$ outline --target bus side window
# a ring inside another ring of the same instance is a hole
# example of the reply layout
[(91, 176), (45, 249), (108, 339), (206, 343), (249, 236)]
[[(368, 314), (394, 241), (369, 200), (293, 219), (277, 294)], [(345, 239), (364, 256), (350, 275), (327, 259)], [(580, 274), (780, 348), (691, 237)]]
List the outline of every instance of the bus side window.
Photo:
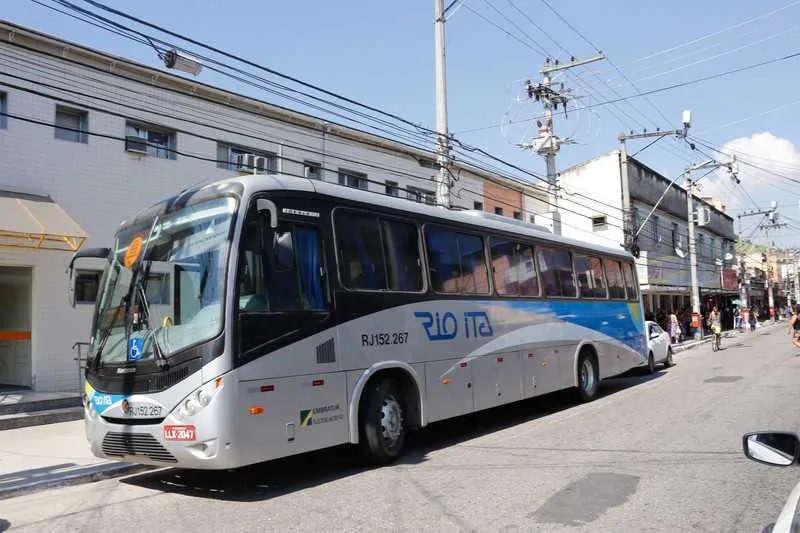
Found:
[(548, 248), (538, 248), (537, 253), (541, 278), (543, 286), (543, 294), (546, 296), (565, 297), (569, 297), (573, 298), (577, 297), (574, 275), (570, 253), (565, 251)]
[(335, 216), (335, 223), (340, 273), (342, 284), (347, 288), (353, 290), (387, 290), (386, 268), (381, 243), (381, 235), (377, 217), (346, 212), (337, 212)]
[(417, 292), (422, 290), (423, 286), (421, 262), (419, 247), (417, 226), (412, 223), (389, 220), (382, 220), (381, 225), (385, 256), (385, 262), (387, 266), (389, 281), (389, 290), (400, 291), (412, 291)]
[(625, 263), (623, 269), (624, 267), (625, 280), (625, 284), (627, 291), (627, 296), (629, 300), (638, 300), (637, 286), (636, 279), (633, 272), (633, 266), (629, 263)]
[(602, 265), (600, 259), (596, 257), (575, 254), (574, 259), (575, 269), (577, 274), (580, 296), (587, 298), (606, 298), (607, 294), (605, 284), (603, 277)]
[(604, 263), (606, 276), (610, 299), (625, 299), (625, 288), (620, 265), (618, 261), (608, 259), (604, 259)]

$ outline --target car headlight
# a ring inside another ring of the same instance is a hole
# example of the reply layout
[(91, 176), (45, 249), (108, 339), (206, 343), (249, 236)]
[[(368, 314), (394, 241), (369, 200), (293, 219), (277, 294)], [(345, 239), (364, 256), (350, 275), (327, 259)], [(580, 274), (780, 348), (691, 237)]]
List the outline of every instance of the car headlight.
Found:
[(223, 387), (223, 379), (219, 377), (202, 386), (186, 398), (178, 407), (175, 412), (176, 418), (183, 419), (193, 417), (210, 404), (214, 397)]

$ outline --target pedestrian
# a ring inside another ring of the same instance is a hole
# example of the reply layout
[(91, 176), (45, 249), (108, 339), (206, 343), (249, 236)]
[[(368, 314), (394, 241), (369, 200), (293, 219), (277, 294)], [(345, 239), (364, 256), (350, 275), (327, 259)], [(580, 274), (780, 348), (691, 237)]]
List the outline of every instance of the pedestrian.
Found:
[(716, 304), (712, 309), (707, 319), (707, 325), (713, 334), (718, 338), (721, 334), (721, 316), (718, 310)]
[(679, 342), (681, 334), (680, 331), (680, 327), (677, 315), (676, 315), (675, 311), (672, 311), (669, 316), (669, 333), (671, 338), (671, 342), (674, 343)]
[(741, 326), (741, 311), (738, 305), (734, 309), (734, 329), (736, 330), (740, 330)]
[(789, 333), (791, 336), (791, 341), (794, 346), (800, 348), (800, 320), (798, 316), (798, 312), (800, 311), (800, 305), (796, 305), (793, 309), (789, 324)]

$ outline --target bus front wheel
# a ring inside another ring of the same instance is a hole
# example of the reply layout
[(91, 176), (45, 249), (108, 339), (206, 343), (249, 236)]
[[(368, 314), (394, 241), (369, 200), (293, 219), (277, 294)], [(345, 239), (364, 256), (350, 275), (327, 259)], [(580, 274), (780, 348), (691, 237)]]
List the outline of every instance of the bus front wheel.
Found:
[(406, 431), (403, 406), (399, 389), (391, 379), (384, 378), (375, 380), (368, 384), (361, 401), (360, 410), (360, 446), (363, 453), (371, 462), (381, 465), (388, 464), (394, 461), (401, 455), (405, 438)]

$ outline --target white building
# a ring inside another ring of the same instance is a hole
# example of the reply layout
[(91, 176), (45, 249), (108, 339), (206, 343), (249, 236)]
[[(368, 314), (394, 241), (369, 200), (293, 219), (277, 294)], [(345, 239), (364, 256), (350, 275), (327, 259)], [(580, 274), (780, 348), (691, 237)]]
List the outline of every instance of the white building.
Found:
[[(688, 223), (686, 190), (676, 183), (670, 189), (639, 234), (638, 245), (641, 250), (637, 269), (646, 314), (674, 310), (691, 309), (688, 255)], [(569, 168), (560, 173), (559, 182), (565, 195), (562, 205), (574, 212), (562, 210), (562, 231), (564, 235), (610, 246), (623, 244), (625, 240), (623, 229), (623, 186), (619, 152), (615, 150), (584, 163)], [(736, 297), (738, 290), (734, 253), (735, 236), (732, 217), (713, 205), (695, 196), (694, 206), (709, 209), (710, 223), (695, 229), (698, 260), (698, 276), (702, 304), (718, 303), (722, 308), (730, 298)], [(637, 230), (672, 181), (629, 156), (627, 189), (633, 227)]]
[[(72, 344), (87, 341), (100, 270), (79, 270), (75, 286), (76, 308), (68, 303), (66, 268), (72, 253), (78, 246), (109, 246), (118, 224), (138, 211), (199, 181), (235, 175), (240, 160), (250, 154), (263, 157), (258, 164), (264, 171), (288, 173), (430, 202), (434, 199), (435, 154), (216, 88), (0, 21), (0, 114), (0, 168), (0, 385), (30, 387), (40, 391), (75, 389), (79, 375)], [(528, 199), (542, 193), (460, 163), (451, 169), (458, 179), (452, 192), (455, 207), (484, 209), (484, 184), (510, 189), (504, 195), (512, 198), (507, 215), (529, 220), (535, 204)]]

